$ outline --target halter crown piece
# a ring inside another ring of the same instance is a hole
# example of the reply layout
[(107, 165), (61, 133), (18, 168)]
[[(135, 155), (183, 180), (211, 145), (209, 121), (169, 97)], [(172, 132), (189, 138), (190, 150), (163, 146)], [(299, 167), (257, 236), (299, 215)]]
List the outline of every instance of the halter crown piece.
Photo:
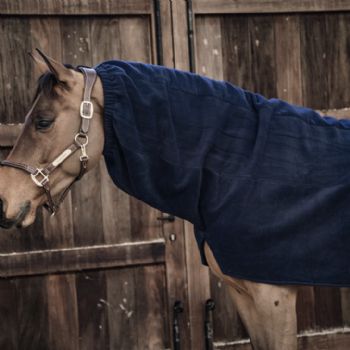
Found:
[[(97, 75), (95, 69), (83, 67), (77, 67), (83, 73), (85, 82), (84, 89), (84, 96), (80, 106), (80, 112), (81, 122), (80, 129), (76, 135), (75, 135), (73, 143), (62, 152), (48, 165), (44, 168), (36, 168), (29, 165), (8, 160), (1, 161), (0, 165), (11, 167), (22, 170), (28, 173), (35, 184), (43, 189), (47, 197), (47, 201), (43, 206), (50, 212), (51, 216), (55, 214), (74, 183), (82, 178), (85, 173), (86, 172), (89, 158), (87, 154), (86, 147), (88, 144), (88, 133), (90, 125), (90, 121), (93, 116), (93, 105), (91, 101), (91, 93), (96, 80)], [(80, 161), (80, 171), (78, 175), (68, 187), (66, 187), (59, 197), (58, 201), (55, 203), (51, 195), (49, 179), (50, 174), (68, 158), (79, 149), (81, 150)], [(40, 94), (28, 114), (30, 116), (39, 98)]]

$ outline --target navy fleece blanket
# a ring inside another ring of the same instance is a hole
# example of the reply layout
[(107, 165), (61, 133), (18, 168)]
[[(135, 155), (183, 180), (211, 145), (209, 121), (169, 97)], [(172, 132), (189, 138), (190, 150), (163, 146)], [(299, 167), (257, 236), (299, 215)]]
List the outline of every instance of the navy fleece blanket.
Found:
[(232, 276), (266, 283), (350, 286), (350, 121), (323, 118), (313, 110), (292, 105), (277, 99), (270, 100), (223, 81), (217, 81), (193, 74), (147, 64), (108, 60), (95, 68), (103, 83), (105, 103), (105, 141), (104, 154), (109, 173), (116, 185), (123, 190), (160, 210), (188, 220), (194, 224), (197, 241), (203, 257), (203, 242), (207, 241), (224, 273)]

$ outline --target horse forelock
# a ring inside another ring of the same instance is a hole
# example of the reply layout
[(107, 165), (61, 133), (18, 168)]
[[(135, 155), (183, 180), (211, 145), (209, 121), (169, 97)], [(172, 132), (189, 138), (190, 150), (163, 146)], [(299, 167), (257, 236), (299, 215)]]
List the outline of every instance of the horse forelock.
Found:
[[(38, 79), (37, 83), (37, 87), (33, 101), (34, 100), (35, 100), (40, 93), (43, 93), (45, 96), (49, 98), (53, 98), (57, 97), (57, 93), (55, 89), (56, 85), (61, 85), (66, 88), (65, 84), (57, 79), (57, 77), (50, 71), (48, 71), (40, 76)], [(73, 66), (69, 64), (64, 64), (65, 67), (71, 69), (75, 70), (77, 69)]]

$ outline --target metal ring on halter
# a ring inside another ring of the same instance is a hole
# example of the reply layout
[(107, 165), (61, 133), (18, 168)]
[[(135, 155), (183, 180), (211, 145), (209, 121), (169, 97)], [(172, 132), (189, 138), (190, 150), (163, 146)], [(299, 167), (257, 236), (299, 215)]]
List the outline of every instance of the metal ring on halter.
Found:
[[(85, 147), (88, 143), (88, 135), (80, 132), (76, 134), (74, 139), (76, 143), (79, 147)], [(80, 142), (79, 138), (85, 139), (85, 143)]]

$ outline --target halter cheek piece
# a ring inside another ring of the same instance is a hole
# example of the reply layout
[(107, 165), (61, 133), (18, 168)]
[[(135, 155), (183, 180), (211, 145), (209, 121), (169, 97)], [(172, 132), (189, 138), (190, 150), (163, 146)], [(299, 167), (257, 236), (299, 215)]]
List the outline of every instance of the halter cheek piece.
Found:
[[(44, 168), (36, 168), (26, 164), (7, 160), (1, 161), (0, 165), (11, 167), (22, 170), (28, 173), (35, 184), (43, 189), (47, 197), (47, 201), (43, 206), (53, 215), (56, 213), (64, 199), (75, 182), (81, 179), (86, 172), (89, 158), (86, 151), (86, 147), (88, 144), (88, 133), (90, 125), (90, 121), (93, 116), (93, 105), (91, 101), (91, 97), (92, 89), (96, 80), (96, 72), (94, 69), (83, 67), (79, 67), (79, 70), (83, 73), (85, 82), (84, 91), (84, 96), (80, 106), (80, 111), (81, 123), (79, 132), (74, 136), (74, 142), (53, 160), (49, 165)], [(68, 158), (79, 149), (81, 150), (80, 161), (80, 171), (78, 175), (69, 186), (64, 189), (57, 202), (55, 203), (52, 197), (50, 189), (49, 180), (50, 174)], [(39, 98), (38, 97), (28, 114), (29, 116), (31, 114)]]

